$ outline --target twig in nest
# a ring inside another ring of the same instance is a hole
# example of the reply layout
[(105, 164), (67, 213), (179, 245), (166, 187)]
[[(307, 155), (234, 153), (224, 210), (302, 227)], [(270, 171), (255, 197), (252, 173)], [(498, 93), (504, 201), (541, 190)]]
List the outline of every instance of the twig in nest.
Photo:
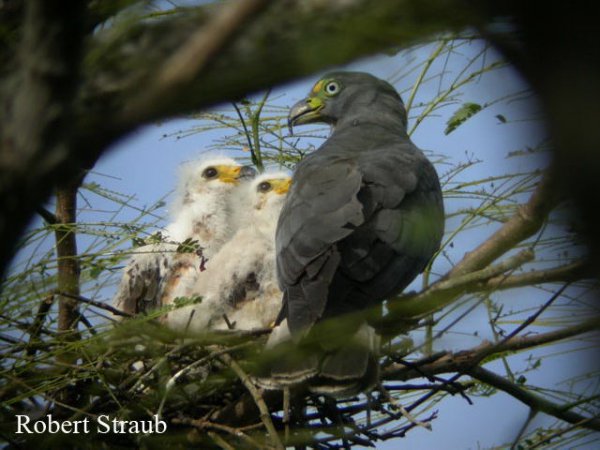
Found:
[(221, 361), (230, 367), (236, 374), (242, 383), (246, 388), (252, 397), (260, 412), (260, 417), (268, 432), (275, 448), (283, 450), (284, 447), (276, 430), (271, 419), (269, 411), (261, 394), (251, 381), (249, 377), (237, 363), (228, 353), (225, 353), (220, 356)]
[(208, 436), (220, 447), (225, 450), (235, 450), (235, 448), (226, 442), (222, 437), (215, 433), (211, 431), (208, 431)]
[(260, 449), (264, 447), (257, 441), (243, 432), (241, 428), (236, 428), (225, 425), (219, 424), (205, 420), (197, 420), (189, 418), (177, 418), (172, 420), (174, 424), (192, 425), (200, 430), (211, 429), (227, 433), (246, 442), (250, 447), (254, 447)]
[(212, 352), (208, 355), (184, 367), (175, 373), (167, 382), (165, 386), (165, 391), (156, 414), (160, 419), (166, 401), (172, 389), (177, 383), (179, 379), (194, 369), (205, 364), (210, 360), (229, 352), (251, 345), (253, 344), (248, 342), (227, 348), (221, 348)]

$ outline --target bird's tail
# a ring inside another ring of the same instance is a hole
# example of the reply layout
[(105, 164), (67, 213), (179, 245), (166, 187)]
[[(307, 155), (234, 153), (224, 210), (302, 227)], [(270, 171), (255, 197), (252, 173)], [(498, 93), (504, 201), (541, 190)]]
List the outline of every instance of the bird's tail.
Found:
[(370, 325), (364, 323), (344, 346), (326, 354), (322, 360), (317, 376), (309, 384), (310, 391), (316, 394), (326, 395), (337, 398), (346, 398), (356, 395), (361, 392), (368, 392), (376, 386), (379, 380), (379, 367), (378, 360), (380, 344), (380, 337)]
[(281, 389), (294, 386), (304, 385), (313, 393), (326, 395), (337, 398), (346, 398), (371, 389), (378, 383), (378, 359), (380, 338), (372, 327), (363, 322), (354, 334), (342, 344), (329, 349), (307, 345), (303, 345), (302, 341), (294, 343), (285, 319), (272, 333), (265, 348), (274, 350), (276, 356), (269, 364), (269, 375), (257, 378), (257, 383), (267, 389)]

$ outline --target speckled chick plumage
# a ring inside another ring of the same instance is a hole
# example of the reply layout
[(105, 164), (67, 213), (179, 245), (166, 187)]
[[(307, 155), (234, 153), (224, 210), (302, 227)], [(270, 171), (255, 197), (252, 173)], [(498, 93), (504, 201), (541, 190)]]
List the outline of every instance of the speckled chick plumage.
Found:
[(289, 175), (283, 172), (269, 172), (259, 176), (236, 198), (235, 219), (239, 226), (235, 234), (206, 265), (206, 272), (198, 279), (193, 293), (203, 297), (202, 302), (198, 305), (181, 309), (175, 312), (180, 316), (175, 326), (179, 329), (186, 328), (193, 332), (199, 332), (209, 329), (226, 329), (245, 330), (268, 327), (274, 322), (281, 306), (281, 293), (277, 283), (275, 263), (275, 230), (279, 214), (289, 187), (290, 179)]
[[(191, 295), (195, 284), (203, 269), (204, 264), (235, 232), (236, 221), (232, 220), (233, 200), (236, 192), (241, 187), (239, 181), (242, 168), (234, 159), (221, 157), (209, 157), (201, 160), (186, 163), (181, 167), (178, 186), (169, 209), (171, 221), (164, 230), (165, 242), (143, 246), (136, 249), (125, 270), (117, 293), (114, 299), (115, 306), (131, 314), (149, 311), (172, 303), (177, 297), (187, 297)], [(182, 251), (180, 244), (187, 240), (195, 241), (198, 251)], [(167, 321), (168, 316), (162, 318)]]

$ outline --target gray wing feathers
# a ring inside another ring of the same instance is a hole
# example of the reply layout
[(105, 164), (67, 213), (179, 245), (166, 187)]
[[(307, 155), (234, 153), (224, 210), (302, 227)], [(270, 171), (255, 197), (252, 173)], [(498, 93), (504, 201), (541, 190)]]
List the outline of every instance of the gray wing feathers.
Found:
[(354, 164), (344, 161), (338, 161), (324, 167), (319, 164), (299, 173), (292, 186), (290, 197), (291, 201), (285, 205), (280, 215), (276, 238), (278, 278), (282, 287), (295, 284), (306, 269), (334, 243), (351, 234), (353, 226), (358, 226), (363, 220), (362, 206), (356, 197), (361, 187), (361, 175)]

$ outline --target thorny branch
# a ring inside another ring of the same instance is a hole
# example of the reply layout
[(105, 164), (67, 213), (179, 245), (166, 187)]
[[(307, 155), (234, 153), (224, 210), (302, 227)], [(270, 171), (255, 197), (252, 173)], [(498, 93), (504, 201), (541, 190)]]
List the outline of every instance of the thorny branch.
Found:
[(540, 411), (572, 424), (577, 424), (582, 427), (600, 431), (600, 419), (593, 417), (585, 417), (571, 411), (563, 405), (559, 405), (531, 392), (524, 388), (480, 366), (475, 366), (468, 370), (467, 374), (491, 386), (493, 386), (507, 393), (532, 408), (533, 410)]
[(520, 242), (536, 233), (542, 226), (551, 210), (556, 207), (560, 199), (560, 193), (557, 187), (555, 169), (551, 167), (544, 172), (540, 182), (528, 201), (519, 208), (516, 214), (511, 217), (501, 228), (476, 249), (466, 255), (447, 275), (449, 277), (466, 274), (483, 268), (514, 247)]

